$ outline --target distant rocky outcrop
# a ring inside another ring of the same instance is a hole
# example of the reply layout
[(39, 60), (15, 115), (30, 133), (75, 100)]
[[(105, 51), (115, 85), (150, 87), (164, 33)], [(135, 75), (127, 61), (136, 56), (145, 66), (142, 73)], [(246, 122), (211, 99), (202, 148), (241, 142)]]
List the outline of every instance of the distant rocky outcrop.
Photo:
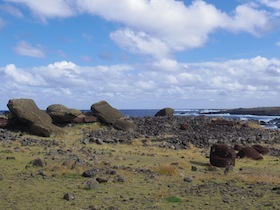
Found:
[(162, 116), (173, 116), (174, 112), (174, 109), (170, 108), (165, 108), (163, 109), (162, 109), (155, 114), (155, 117)]
[(46, 112), (50, 115), (54, 123), (68, 123), (74, 121), (72, 120), (83, 113), (79, 110), (71, 108), (67, 108), (66, 106), (59, 104), (54, 104), (47, 107), (47, 108)]
[(101, 102), (96, 103), (91, 106), (91, 110), (97, 118), (101, 121), (106, 124), (112, 124), (117, 120), (121, 118), (122, 116), (121, 112), (111, 106), (108, 102), (104, 101), (99, 101)]
[(275, 116), (280, 116), (280, 107), (258, 107), (256, 108), (245, 108), (229, 109), (225, 109), (218, 112), (213, 112), (203, 113), (206, 114), (223, 114), (227, 113), (235, 115), (258, 115)]
[(62, 132), (62, 130), (58, 127), (53, 124), (52, 123), (52, 118), (45, 112), (39, 109), (35, 103), (32, 99), (10, 99), (7, 105), (10, 111), (16, 119), (22, 123), (26, 124), (29, 126), (30, 132), (31, 132), (37, 135), (48, 137), (54, 134), (57, 134)]

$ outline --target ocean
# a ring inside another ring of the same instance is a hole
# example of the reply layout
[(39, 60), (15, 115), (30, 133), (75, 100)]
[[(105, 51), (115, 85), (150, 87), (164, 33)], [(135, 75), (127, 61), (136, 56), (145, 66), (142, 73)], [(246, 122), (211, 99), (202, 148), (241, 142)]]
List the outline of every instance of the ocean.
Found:
[[(272, 123), (268, 123), (271, 121), (275, 119), (280, 119), (280, 116), (267, 116), (247, 115), (232, 115), (227, 113), (223, 114), (204, 114), (211, 112), (211, 113), (221, 111), (217, 109), (175, 109), (174, 112), (174, 116), (199, 116), (203, 115), (211, 117), (221, 117), (240, 120), (252, 120), (260, 122), (264, 122), (268, 124), (264, 127), (268, 127), (273, 129), (277, 129), (277, 127)], [(144, 117), (153, 116), (161, 109), (120, 109), (119, 111), (124, 115), (122, 116), (139, 117)], [(8, 112), (10, 111), (4, 110), (0, 110), (0, 115)], [(90, 112), (90, 110), (80, 110), (83, 112)]]

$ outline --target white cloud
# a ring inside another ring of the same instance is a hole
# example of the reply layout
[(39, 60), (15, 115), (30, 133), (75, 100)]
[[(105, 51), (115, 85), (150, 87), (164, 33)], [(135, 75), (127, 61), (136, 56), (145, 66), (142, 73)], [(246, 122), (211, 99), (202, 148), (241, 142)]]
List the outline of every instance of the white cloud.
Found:
[(268, 7), (270, 7), (274, 9), (280, 10), (280, 0), (259, 0), (259, 2), (267, 6)]
[(150, 36), (144, 32), (140, 32), (136, 33), (133, 31), (129, 29), (124, 29), (126, 30), (119, 30), (114, 32), (110, 34), (111, 39), (115, 41), (120, 47), (134, 53), (150, 55), (156, 57), (164, 57), (168, 55), (169, 53), (169, 49), (167, 45), (162, 41), (158, 39), (154, 38)]
[(154, 50), (147, 50), (146, 45), (151, 42), (151, 46), (158, 45), (166, 49), (163, 54), (176, 51), (180, 51), (203, 46), (207, 41), (209, 35), (219, 28), (237, 32), (246, 32), (258, 36), (264, 31), (268, 30), (270, 23), (269, 15), (265, 11), (259, 10), (250, 4), (241, 5), (237, 7), (232, 15), (227, 14), (219, 10), (214, 6), (203, 1), (198, 0), (194, 1), (189, 5), (185, 5), (182, 1), (154, 1), (138, 0), (140, 1), (123, 0), (118, 2), (111, 0), (97, 0), (93, 1), (87, 0), (78, 0), (79, 7), (84, 11), (94, 15), (98, 15), (109, 21), (116, 21), (124, 24), (127, 29), (114, 32), (111, 36), (119, 45), (134, 52), (150, 55), (159, 56), (159, 52)]
[[(58, 62), (44, 66), (29, 68), (19, 68), (12, 64), (0, 68), (0, 81), (2, 85), (1, 93), (1, 97), (5, 98), (12, 97), (18, 97), (24, 95), (32, 96), (35, 101), (39, 101), (47, 106), (53, 103), (61, 103), (70, 107), (85, 108), (89, 108), (91, 104), (100, 100), (107, 100), (118, 108), (161, 108), (169, 105), (175, 108), (183, 108), (187, 107), (200, 108), (209, 108), (210, 105), (213, 108), (255, 106), (279, 105), (280, 89), (279, 81), (280, 75), (280, 59), (269, 59), (259, 56), (254, 58), (248, 59), (231, 60), (219, 62), (181, 63), (170, 60), (166, 62), (171, 64), (172, 74), (168, 71), (160, 71), (161, 65), (157, 66), (153, 63), (134, 66), (126, 65), (100, 66), (79, 66), (71, 62), (64, 61)], [(138, 69), (143, 69), (147, 70), (139, 73)], [(15, 92), (9, 90), (16, 90)]]
[(20, 41), (14, 48), (14, 50), (17, 54), (25, 56), (41, 58), (45, 56), (44, 51), (38, 47), (34, 47), (27, 42), (25, 41)]
[[(186, 50), (203, 46), (208, 40), (209, 35), (218, 29), (222, 29), (235, 32), (245, 32), (258, 36), (271, 27), (271, 22), (269, 13), (259, 9), (255, 4), (245, 4), (237, 6), (233, 12), (228, 14), (218, 9), (213, 5), (201, 0), (195, 0), (187, 4), (183, 1), (169, 0), (103, 0), (51, 0), (47, 1), (39, 0), (35, 1), (31, 0), (5, 0), (10, 3), (20, 3), (25, 5), (35, 14), (44, 20), (49, 18), (62, 17), (64, 18), (80, 14), (87, 14), (96, 15), (108, 21), (115, 22), (122, 24), (121, 28), (111, 33), (110, 36), (119, 46), (133, 53), (143, 54), (155, 57), (165, 57), (174, 52)], [(274, 6), (278, 2), (262, 0), (263, 3)], [(87, 39), (92, 39), (87, 33), (82, 36)]]
[(271, 29), (271, 25), (270, 23), (271, 21), (267, 12), (263, 10), (259, 10), (255, 9), (252, 5), (248, 4), (247, 5), (243, 5), (237, 6), (236, 11), (235, 9), (235, 14), (232, 18), (228, 20), (228, 24), (224, 27), (227, 28), (233, 31), (245, 31), (257, 36), (261, 35), (263, 32)]
[(49, 1), (43, 0), (5, 0), (6, 2), (11, 3), (22, 4), (26, 6), (37, 16), (43, 21), (46, 21), (46, 18), (53, 18), (58, 17), (63, 18), (73, 16), (76, 12), (75, 13), (75, 8), (74, 6), (75, 0), (47, 0)]
[(44, 86), (46, 83), (44, 79), (39, 75), (37, 74), (33, 74), (32, 72), (24, 71), (20, 69), (16, 68), (17, 67), (13, 64), (10, 64), (6, 66), (3, 71), (6, 78), (7, 76), (9, 81), (10, 79), (15, 82), (15, 83), (20, 85), (35, 86)]

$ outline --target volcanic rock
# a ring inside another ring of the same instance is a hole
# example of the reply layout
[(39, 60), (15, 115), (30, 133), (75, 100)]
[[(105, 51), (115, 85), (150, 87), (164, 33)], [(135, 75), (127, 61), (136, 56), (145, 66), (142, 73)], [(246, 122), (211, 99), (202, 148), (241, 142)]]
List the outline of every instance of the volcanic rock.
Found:
[(174, 109), (170, 108), (165, 108), (163, 109), (162, 109), (155, 114), (155, 117), (162, 116), (173, 116), (174, 112)]
[(25, 124), (29, 125), (30, 129), (31, 132), (38, 135), (48, 137), (54, 134), (57, 134), (62, 132), (62, 130), (58, 127), (53, 124), (52, 123), (52, 118), (45, 112), (40, 110), (32, 99), (10, 99), (7, 105), (9, 109), (16, 118), (21, 122)]
[(223, 144), (216, 144), (211, 147), (210, 156), (210, 162), (213, 166), (222, 167), (226, 167), (229, 165), (235, 165), (235, 153), (233, 148), (227, 145)]
[(104, 123), (108, 124), (112, 124), (117, 120), (121, 118), (122, 116), (121, 112), (111, 106), (108, 102), (104, 101), (99, 101), (101, 102), (96, 103), (91, 106), (91, 110), (97, 117), (99, 119)]
[(254, 160), (259, 160), (263, 159), (263, 158), (260, 153), (256, 151), (253, 147), (246, 147), (244, 148), (238, 152), (236, 156), (239, 158), (246, 158), (244, 157), (250, 158)]
[(266, 147), (259, 145), (253, 145), (252, 147), (259, 153), (263, 155), (265, 155), (269, 153), (269, 149)]
[(48, 107), (46, 111), (51, 117), (54, 123), (68, 123), (70, 122), (76, 117), (82, 113), (81, 111), (76, 109), (68, 108), (66, 106), (59, 104), (53, 104)]
[(135, 124), (126, 120), (122, 119), (120, 119), (116, 120), (113, 124), (113, 127), (118, 130), (129, 131), (134, 129), (135, 128)]

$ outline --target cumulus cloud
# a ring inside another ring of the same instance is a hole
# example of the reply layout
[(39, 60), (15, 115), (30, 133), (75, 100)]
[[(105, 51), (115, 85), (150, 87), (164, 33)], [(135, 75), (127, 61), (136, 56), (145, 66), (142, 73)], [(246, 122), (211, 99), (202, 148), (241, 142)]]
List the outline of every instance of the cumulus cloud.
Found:
[(126, 30), (119, 30), (114, 32), (110, 34), (111, 39), (115, 41), (120, 47), (129, 51), (133, 53), (149, 55), (156, 57), (164, 57), (168, 55), (169, 53), (169, 47), (162, 41), (160, 39), (154, 38), (150, 36), (144, 32), (140, 32), (136, 33), (133, 31), (129, 29), (124, 29)]
[(159, 56), (159, 52), (155, 50), (148, 50), (146, 46), (150, 44), (153, 46), (158, 46), (165, 49), (162, 54), (163, 57), (170, 52), (180, 51), (203, 46), (208, 40), (209, 35), (218, 29), (223, 29), (236, 32), (246, 32), (258, 36), (264, 31), (268, 30), (270, 23), (269, 15), (265, 11), (259, 10), (250, 4), (241, 5), (236, 8), (232, 15), (228, 14), (219, 10), (214, 6), (203, 1), (197, 0), (186, 6), (182, 1), (143, 1), (145, 0), (138, 1), (122, 0), (122, 3), (111, 0), (78, 1), (79, 6), (83, 11), (94, 15), (98, 15), (109, 21), (116, 21), (124, 24), (127, 28), (118, 30), (110, 34), (111, 38), (120, 46), (135, 53), (140, 53), (150, 55)]
[(271, 27), (269, 15), (266, 11), (262, 10), (258, 10), (254, 8), (254, 6), (247, 4), (248, 5), (243, 5), (237, 6), (237, 7), (234, 12), (235, 14), (232, 19), (228, 19), (228, 23), (225, 27), (233, 31), (245, 31), (257, 36), (261, 35), (264, 31), (268, 31)]
[(16, 53), (20, 55), (32, 57), (41, 58), (45, 56), (44, 51), (39, 47), (35, 47), (29, 44), (29, 43), (25, 41), (21, 41), (13, 48)]
[(13, 81), (17, 84), (21, 85), (34, 86), (44, 86), (46, 83), (42, 76), (37, 74), (34, 72), (22, 71), (24, 70), (18, 69), (14, 64), (10, 64), (6, 66), (3, 71), (4, 75), (8, 80), (12, 80)]
[[(187, 4), (183, 1), (169, 0), (136, 0), (121, 0), (117, 1), (113, 0), (59, 0), (41, 1), (25, 0), (6, 0), (6, 2), (13, 3), (20, 3), (25, 5), (35, 14), (43, 19), (59, 17), (64, 18), (80, 14), (88, 14), (100, 17), (108, 21), (121, 23), (121, 28), (111, 32), (110, 35), (111, 39), (121, 47), (133, 53), (142, 54), (157, 57), (166, 57), (171, 53), (186, 50), (203, 46), (208, 40), (210, 35), (218, 29), (221, 29), (236, 32), (244, 32), (249, 33), (255, 36), (259, 36), (270, 28), (271, 22), (269, 13), (259, 9), (255, 4), (245, 4), (237, 6), (232, 12), (228, 14), (218, 9), (213, 5), (201, 0), (195, 0)], [(259, 0), (264, 4), (275, 7), (277, 1)], [(83, 34), (84, 39), (92, 39), (88, 34)]]
[[(2, 95), (8, 97), (6, 94), (11, 92), (7, 88), (18, 87), (16, 95), (25, 94), (34, 95), (34, 101), (53, 98), (52, 103), (64, 103), (69, 106), (80, 106), (77, 108), (86, 108), (94, 102), (101, 100), (107, 100), (119, 108), (160, 108), (159, 105), (165, 106), (169, 105), (175, 108), (183, 108), (187, 107), (202, 108), (206, 104), (214, 108), (233, 107), (241, 107), (243, 103), (247, 106), (256, 106), (275, 105), (279, 104), (280, 90), (279, 80), (280, 74), (280, 59), (269, 59), (259, 56), (249, 59), (231, 60), (220, 62), (182, 63), (170, 60), (164, 60), (153, 63), (134, 66), (130, 65), (94, 66), (79, 66), (71, 62), (63, 61), (43, 66), (31, 68), (19, 68), (12, 64), (0, 68), (0, 81), (2, 85)], [(170, 69), (167, 71), (161, 71), (164, 63), (170, 64)], [(139, 68), (145, 68), (146, 71), (138, 71)], [(47, 99), (45, 103), (51, 104)]]

